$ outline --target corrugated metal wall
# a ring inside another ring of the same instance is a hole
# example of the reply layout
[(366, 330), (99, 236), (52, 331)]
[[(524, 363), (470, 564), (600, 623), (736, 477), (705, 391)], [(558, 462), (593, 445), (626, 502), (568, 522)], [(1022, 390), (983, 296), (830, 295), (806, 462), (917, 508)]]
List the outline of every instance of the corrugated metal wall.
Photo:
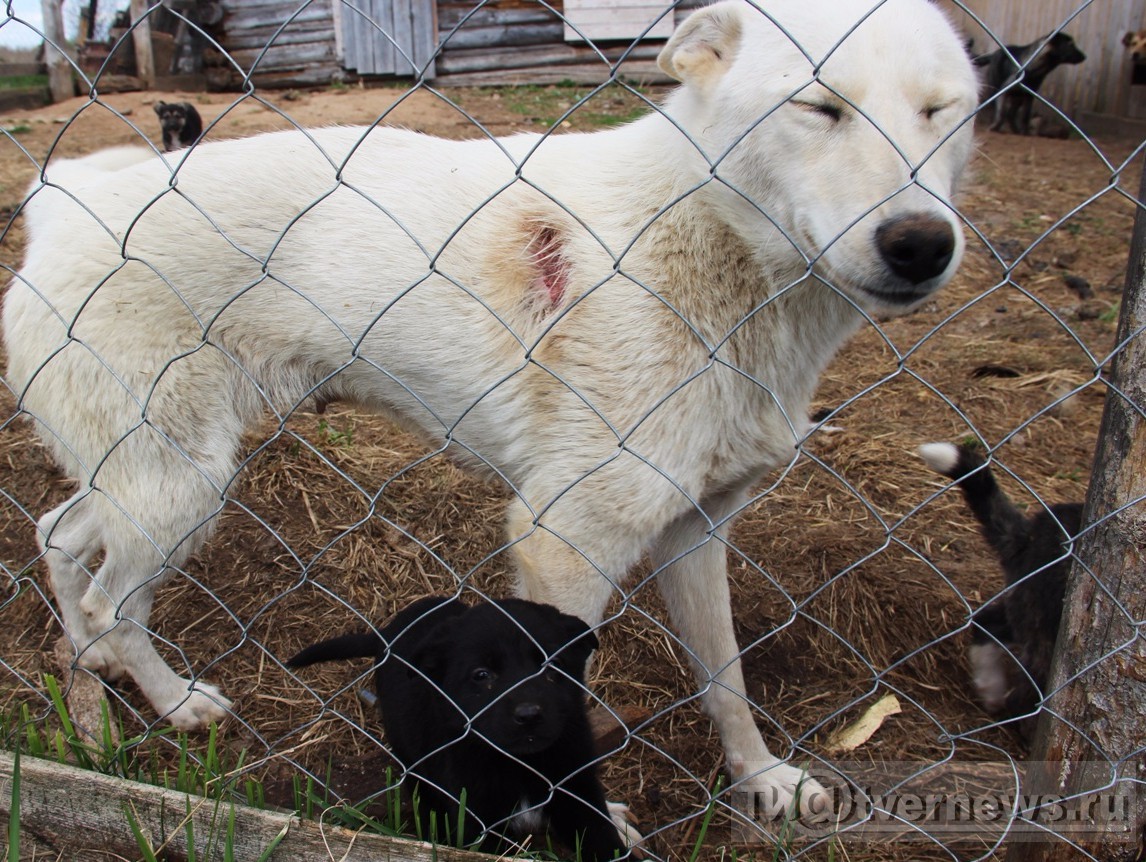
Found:
[(1048, 77), (1040, 92), (1074, 120), (1086, 112), (1146, 119), (1146, 86), (1131, 86), (1132, 64), (1121, 40), (1126, 32), (1146, 27), (1146, 0), (963, 0), (964, 4), (994, 35), (987, 34), (967, 13), (955, 11), (954, 16), (969, 36), (974, 36), (976, 53), (988, 53), (1000, 44), (1026, 44), (1060, 27), (1073, 37), (1088, 59), (1080, 65), (1061, 67)]

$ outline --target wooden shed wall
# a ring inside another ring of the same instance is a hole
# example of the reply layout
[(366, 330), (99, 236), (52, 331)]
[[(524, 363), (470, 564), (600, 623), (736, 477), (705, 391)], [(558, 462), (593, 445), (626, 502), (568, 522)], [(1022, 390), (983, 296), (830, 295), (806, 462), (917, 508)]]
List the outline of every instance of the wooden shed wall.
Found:
[[(549, 83), (560, 81), (598, 82), (608, 78), (611, 64), (625, 58), (618, 72), (628, 80), (663, 80), (654, 62), (663, 40), (645, 40), (636, 45), (624, 40), (588, 44), (566, 41), (561, 2), (545, 4), (536, 0), (507, 0), (480, 6), (472, 0), (437, 0), (438, 36), (442, 44), (436, 65), (436, 84)], [(344, 8), (334, 9), (342, 0), (224, 0), (225, 15), (220, 43), (246, 74), (252, 70), (256, 87), (323, 85), (345, 77), (355, 60), (342, 55), (346, 47), (339, 36), (339, 18), (353, 13)], [(242, 74), (228, 68), (224, 58), (216, 58), (214, 79), (234, 85), (242, 81)], [(685, 0), (672, 11), (677, 23), (703, 0)], [(361, 8), (361, 0), (348, 0)]]
[(1088, 59), (1080, 65), (1060, 67), (1047, 78), (1040, 92), (1074, 120), (1088, 112), (1124, 117), (1146, 118), (1146, 87), (1132, 84), (1132, 63), (1121, 41), (1126, 32), (1146, 27), (1146, 0), (1021, 0), (963, 0), (964, 5), (980, 19), (990, 32), (986, 32), (967, 13), (957, 12), (953, 15), (967, 34), (975, 38), (975, 51), (983, 53), (996, 49), (999, 44), (1026, 44), (1059, 28), (1073, 37)]
[[(251, 73), (255, 86), (301, 86), (327, 84), (345, 75), (338, 56), (333, 4), (342, 0), (249, 0), (224, 0), (221, 46), (242, 69), (244, 74)], [(226, 76), (232, 84), (242, 80), (242, 74), (228, 69), (225, 62), (214, 70), (216, 79)]]
[[(567, 42), (564, 20), (558, 13), (563, 8), (561, 3), (551, 4), (557, 12), (534, 0), (512, 0), (475, 9), (472, 0), (438, 0), (439, 34), (443, 44), (437, 70), (440, 83), (551, 83), (564, 80), (579, 82), (600, 82), (609, 76), (609, 65), (625, 57), (618, 74), (629, 80), (661, 80), (664, 76), (656, 69), (655, 58), (665, 41), (656, 39), (644, 40), (634, 46), (630, 40), (619, 40), (588, 45), (582, 42)], [(675, 24), (702, 0), (686, 0), (673, 10)]]

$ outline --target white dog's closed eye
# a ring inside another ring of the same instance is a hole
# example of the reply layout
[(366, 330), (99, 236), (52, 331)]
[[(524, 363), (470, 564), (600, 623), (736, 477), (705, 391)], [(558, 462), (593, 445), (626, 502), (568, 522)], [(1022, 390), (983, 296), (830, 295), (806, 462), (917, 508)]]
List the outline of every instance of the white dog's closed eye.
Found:
[(846, 115), (846, 108), (842, 103), (819, 99), (810, 100), (800, 99), (793, 99), (789, 103), (807, 114), (812, 115), (814, 119), (828, 121), (833, 125), (844, 119)]

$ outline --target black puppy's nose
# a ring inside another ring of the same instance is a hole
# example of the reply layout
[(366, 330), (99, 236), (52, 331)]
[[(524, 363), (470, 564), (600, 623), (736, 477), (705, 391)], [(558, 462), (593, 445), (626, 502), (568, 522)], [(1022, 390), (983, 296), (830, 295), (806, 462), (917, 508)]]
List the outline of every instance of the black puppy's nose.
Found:
[(538, 723), (542, 716), (542, 706), (536, 703), (528, 702), (516, 706), (513, 713), (514, 720), (518, 725), (528, 726)]
[(919, 284), (943, 273), (952, 259), (956, 243), (954, 231), (949, 223), (933, 216), (918, 214), (892, 219), (881, 224), (875, 232), (876, 245), (883, 260), (894, 273), (913, 284)]

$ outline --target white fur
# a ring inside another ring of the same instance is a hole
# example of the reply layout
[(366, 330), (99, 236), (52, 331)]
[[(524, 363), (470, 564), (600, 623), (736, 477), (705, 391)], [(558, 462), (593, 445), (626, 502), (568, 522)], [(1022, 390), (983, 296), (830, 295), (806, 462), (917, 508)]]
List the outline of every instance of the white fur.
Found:
[[(913, 301), (942, 286), (958, 264), (963, 242), (948, 200), (969, 153), (976, 84), (960, 42), (943, 16), (923, 0), (764, 0), (784, 30), (743, 0), (727, 0), (687, 18), (661, 54), (662, 67), (685, 83), (659, 111), (629, 126), (592, 134), (451, 142), (388, 128), (293, 131), (196, 147), (177, 170), (146, 152), (111, 174), (104, 158), (48, 167), (47, 177), (66, 177), (68, 193), (41, 187), (28, 207), (28, 260), (6, 295), (4, 314), (10, 381), (54, 456), (80, 484), (75, 497), (43, 517), (38, 528), (63, 618), (83, 663), (110, 678), (129, 672), (160, 713), (182, 728), (222, 718), (229, 703), (212, 685), (179, 677), (155, 652), (146, 629), (155, 585), (206, 540), (240, 458), (240, 434), (261, 416), (337, 397), (392, 416), (479, 470), (493, 466), (519, 493), (506, 521), (522, 593), (598, 624), (630, 568), (647, 552), (725, 746), (729, 770), (742, 787), (791, 800), (802, 773), (771, 755), (752, 719), (734, 639), (724, 556), (729, 523), (763, 473), (793, 459), (819, 372), (868, 313), (904, 310), (887, 292), (901, 286), (875, 249), (874, 230), (887, 219), (923, 214), (950, 224), (959, 238), (949, 267), (918, 287)], [(528, 249), (560, 242), (564, 296), (550, 308)], [(800, 794), (805, 809), (816, 806), (819, 785), (808, 781)], [(816, 107), (827, 99), (842, 106), (838, 122)]]
[(935, 443), (923, 444), (918, 448), (918, 452), (929, 468), (941, 474), (949, 475), (957, 468), (959, 457), (958, 448), (951, 443)]
[(981, 702), (989, 714), (996, 715), (1004, 709), (1011, 686), (1004, 670), (1006, 663), (1014, 661), (1013, 656), (1000, 644), (991, 642), (974, 644), (969, 648), (969, 658), (972, 670), (972, 680)]

